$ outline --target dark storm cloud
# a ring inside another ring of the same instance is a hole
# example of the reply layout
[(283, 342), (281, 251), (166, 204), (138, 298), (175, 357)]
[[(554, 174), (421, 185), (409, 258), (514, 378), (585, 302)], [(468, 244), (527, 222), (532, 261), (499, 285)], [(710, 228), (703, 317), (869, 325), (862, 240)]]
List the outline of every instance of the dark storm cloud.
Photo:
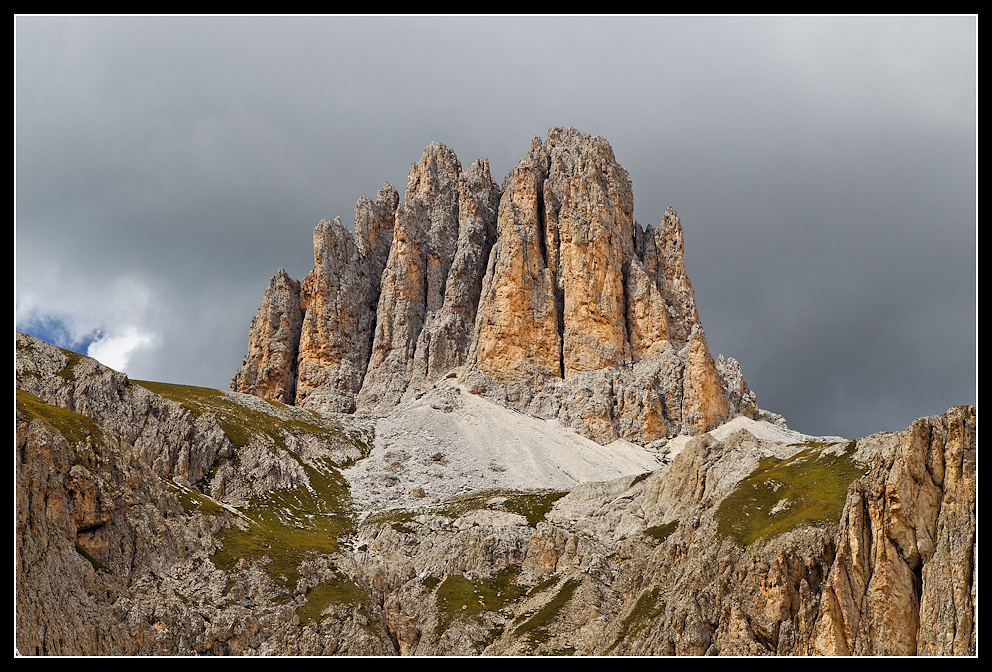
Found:
[(65, 324), (78, 342), (100, 337), (127, 355), (125, 370), (134, 377), (225, 387), (245, 352), (248, 324), (269, 278), (281, 266), (300, 279), (312, 266), (311, 232), (319, 219), (337, 216), (350, 225), (355, 201), (389, 181), (402, 191), (408, 169), (431, 140), (449, 144), (464, 164), (487, 156), (499, 181), (527, 151), (531, 138), (561, 124), (606, 137), (634, 182), (636, 217), (643, 225), (656, 224), (669, 203), (679, 212), (685, 230), (686, 264), (712, 351), (738, 358), (759, 402), (804, 432), (856, 435), (903, 428), (917, 416), (976, 401), (976, 17), (783, 18), (603, 17), (186, 18), (18, 17), (16, 21), (16, 306), (18, 326)]

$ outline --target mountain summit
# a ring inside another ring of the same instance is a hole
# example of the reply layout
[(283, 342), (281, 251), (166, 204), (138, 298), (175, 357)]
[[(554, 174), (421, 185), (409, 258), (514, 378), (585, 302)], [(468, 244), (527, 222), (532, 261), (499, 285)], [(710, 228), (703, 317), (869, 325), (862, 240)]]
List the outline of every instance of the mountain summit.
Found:
[(248, 351), (230, 389), (322, 412), (384, 411), (423, 394), (443, 379), (455, 378), (472, 392), (537, 417), (554, 419), (603, 444), (622, 438), (642, 444), (673, 435), (703, 433), (738, 415), (757, 419), (759, 410), (735, 360), (711, 357), (683, 263), (682, 228), (677, 214), (669, 207), (658, 227), (643, 229), (633, 218), (632, 182), (605, 139), (558, 126), (542, 141), (538, 138), (499, 188), (483, 158), (463, 170), (452, 149), (432, 142), (411, 169), (403, 198), (387, 182), (373, 201), (363, 196), (356, 204), (354, 234), (337, 219), (320, 221), (314, 232), (315, 267), (301, 283), (280, 270), (272, 279), (251, 326)]

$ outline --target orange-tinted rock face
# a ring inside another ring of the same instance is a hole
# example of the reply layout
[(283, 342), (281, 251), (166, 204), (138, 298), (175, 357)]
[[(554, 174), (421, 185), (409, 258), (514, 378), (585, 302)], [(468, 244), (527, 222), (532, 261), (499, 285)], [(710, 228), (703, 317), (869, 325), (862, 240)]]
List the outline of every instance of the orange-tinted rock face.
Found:
[(551, 255), (557, 266), (555, 270), (557, 284), (560, 289), (563, 315), (563, 363), (565, 375), (621, 365), (629, 360), (629, 345), (626, 328), (623, 274), (633, 255), (634, 232), (632, 187), (628, 174), (615, 160), (609, 144), (602, 138), (594, 138), (570, 129), (551, 129), (546, 144), (550, 157), (549, 173), (545, 185), (545, 223), (548, 231), (555, 231), (559, 249)]
[(249, 348), (242, 365), (231, 382), (231, 390), (255, 395), (264, 398), (290, 404), (295, 401), (298, 350), (302, 320), (299, 297), (300, 293), (300, 283), (290, 278), (283, 268), (270, 281), (263, 298), (263, 302), (253, 320), (249, 336)]
[[(553, 128), (545, 141), (535, 138), (527, 154), (498, 189), (484, 159), (463, 170), (452, 150), (433, 142), (411, 169), (402, 204), (392, 187), (382, 189), (375, 202), (362, 198), (356, 207), (356, 234), (352, 235), (338, 222), (322, 221), (315, 232), (315, 266), (300, 288), (299, 353), (295, 369), (286, 357), (266, 363), (269, 378), (296, 378), (295, 404), (329, 410), (386, 409), (431, 388), (442, 376), (460, 375), (473, 390), (540, 417), (554, 417), (603, 443), (621, 437), (643, 442), (679, 432), (702, 432), (740, 413), (754, 417), (758, 409), (734, 361), (713, 360), (707, 348), (683, 262), (682, 226), (670, 207), (658, 227), (642, 230), (634, 220), (631, 182), (606, 140), (568, 128)], [(253, 327), (252, 343), (261, 342), (267, 321)], [(247, 361), (270, 361), (254, 346)], [(246, 385), (237, 378), (239, 389), (265, 391), (268, 387)]]
[(509, 175), (500, 205), (497, 226), (497, 242), (493, 249), (480, 300), (473, 365), (493, 378), (542, 378), (561, 375), (560, 353), (561, 341), (554, 275), (548, 268), (544, 251), (541, 210), (543, 183), (542, 152), (532, 150), (534, 165), (520, 165)]
[(353, 236), (338, 220), (320, 222), (314, 232), (315, 267), (302, 282), (300, 303), (304, 314), (300, 340), (296, 405), (305, 407), (347, 412), (355, 411), (355, 398), (361, 389), (372, 345), (372, 335), (376, 322), (376, 308), (380, 293), (380, 279), (394, 235), (394, 220), (399, 196), (388, 182), (379, 192), (374, 202), (366, 198), (359, 199), (355, 211), (356, 232)]
[(476, 362), (479, 369), (496, 378), (515, 378), (518, 374), (561, 377), (625, 364), (630, 356), (625, 317), (624, 272), (633, 255), (633, 200), (629, 176), (616, 162), (608, 143), (570, 129), (552, 129), (545, 144), (535, 140), (530, 152), (506, 180), (499, 218), (497, 242), (489, 272), (477, 338)]
[(696, 433), (703, 433), (718, 426), (727, 419), (728, 405), (725, 384), (708, 349), (701, 329), (695, 329), (690, 336), (686, 361), (683, 398), (683, 422), (692, 427)]

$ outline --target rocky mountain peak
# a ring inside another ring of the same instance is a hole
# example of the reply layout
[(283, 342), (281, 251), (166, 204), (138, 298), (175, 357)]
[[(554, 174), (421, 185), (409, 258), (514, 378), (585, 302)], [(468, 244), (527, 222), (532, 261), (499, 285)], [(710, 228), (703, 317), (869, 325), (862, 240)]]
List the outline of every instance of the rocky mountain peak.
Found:
[[(451, 148), (432, 142), (411, 169), (402, 202), (387, 183), (373, 201), (362, 196), (356, 205), (354, 235), (337, 221), (321, 221), (314, 233), (315, 267), (300, 285), (298, 305), (290, 298), (274, 301), (270, 294), (291, 295), (289, 288), (268, 290), (261, 309), (253, 324), (248, 353), (230, 389), (289, 401), (287, 390), (295, 389), (295, 405), (327, 411), (383, 411), (432, 389), (438, 380), (454, 376), (471, 391), (537, 417), (554, 418), (603, 444), (621, 438), (643, 443), (675, 434), (703, 432), (739, 414), (756, 418), (757, 404), (739, 371), (710, 356), (682, 260), (682, 228), (676, 212), (669, 207), (658, 226), (644, 230), (633, 219), (633, 184), (605, 139), (560, 126), (538, 139), (498, 188), (483, 158), (464, 169)], [(271, 326), (282, 308), (290, 314), (279, 317), (280, 330)], [(288, 355), (274, 358), (271, 353), (298, 353), (295, 364)], [(261, 379), (286, 380), (274, 387)]]

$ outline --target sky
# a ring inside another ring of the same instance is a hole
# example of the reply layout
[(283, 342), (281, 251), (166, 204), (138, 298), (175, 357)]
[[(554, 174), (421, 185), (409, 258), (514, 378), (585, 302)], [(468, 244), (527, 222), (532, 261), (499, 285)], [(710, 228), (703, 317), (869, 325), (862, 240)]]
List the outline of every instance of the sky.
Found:
[(226, 389), (247, 350), (248, 328), (270, 278), (282, 267), (299, 280), (313, 267), (312, 231), (320, 220), (338, 217), (351, 227), (356, 199), (390, 182), (402, 193), (410, 166), (433, 140), (453, 148), (463, 166), (487, 157), (497, 183), (555, 125), (605, 137), (633, 181), (636, 220), (657, 226), (668, 204), (678, 212), (684, 229), (685, 265), (711, 352), (737, 359), (760, 407), (784, 415), (791, 428), (810, 434), (855, 437), (904, 429), (916, 418), (977, 400), (977, 17), (84, 17), (15, 16), (15, 328), (94, 357), (134, 378)]

